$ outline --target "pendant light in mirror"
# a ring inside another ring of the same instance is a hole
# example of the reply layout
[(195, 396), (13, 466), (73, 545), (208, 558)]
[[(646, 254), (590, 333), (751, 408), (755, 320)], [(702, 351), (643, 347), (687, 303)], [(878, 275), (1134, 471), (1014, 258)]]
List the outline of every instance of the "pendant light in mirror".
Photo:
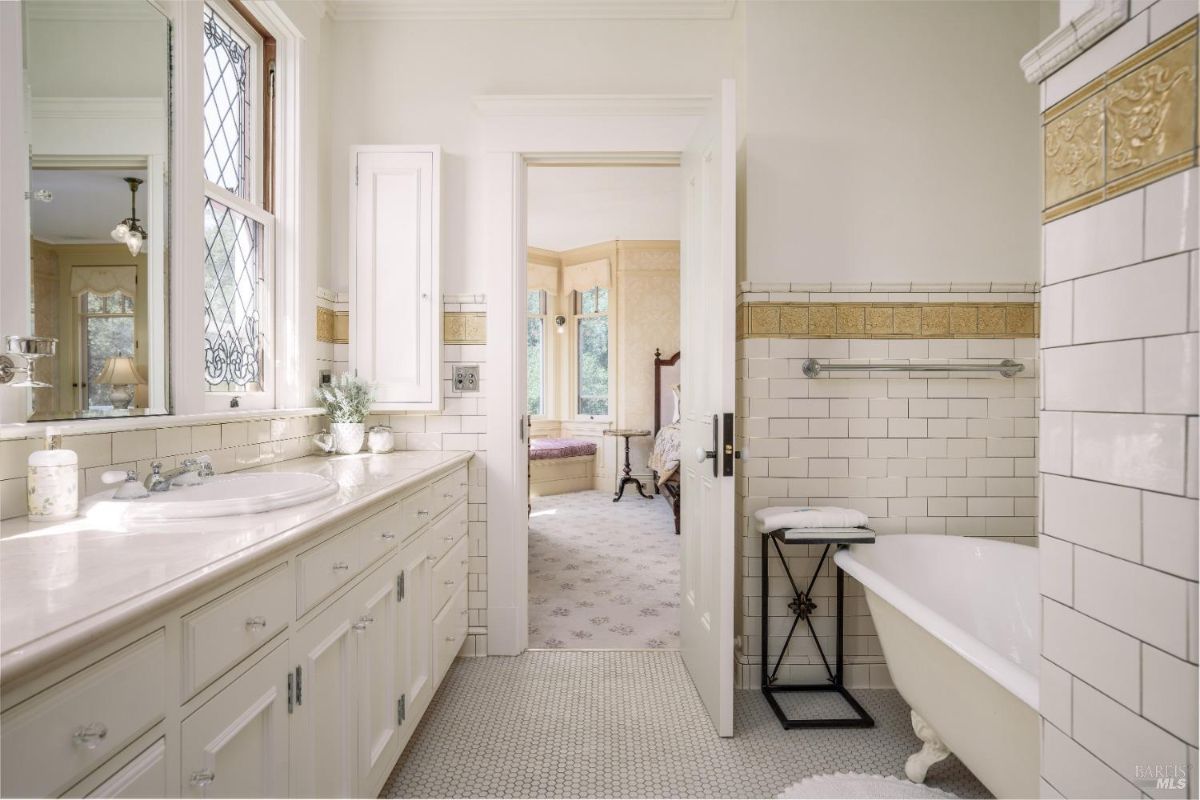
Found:
[(144, 182), (140, 179), (126, 176), (125, 181), (129, 186), (131, 193), (131, 214), (115, 226), (111, 233), (112, 239), (119, 243), (124, 243), (132, 256), (136, 256), (140, 253), (148, 234), (140, 222), (136, 214), (136, 194), (139, 186)]

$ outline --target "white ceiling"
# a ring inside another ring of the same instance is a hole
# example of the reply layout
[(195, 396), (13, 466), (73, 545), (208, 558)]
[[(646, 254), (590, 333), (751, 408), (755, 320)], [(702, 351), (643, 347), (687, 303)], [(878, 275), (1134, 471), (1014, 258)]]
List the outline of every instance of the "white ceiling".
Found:
[[(53, 195), (52, 203), (31, 200), (30, 207), (32, 236), (41, 241), (58, 244), (83, 243), (111, 243), (110, 232), (117, 223), (130, 214), (130, 191), (123, 177), (147, 178), (145, 170), (109, 170), (37, 169), (32, 172), (31, 185), (32, 191), (49, 190)], [(146, 193), (143, 186), (138, 193), (137, 204), (138, 216), (146, 226)]]
[(534, 167), (528, 170), (528, 245), (559, 251), (610, 240), (678, 240), (680, 235), (680, 169), (675, 167)]
[(338, 21), (406, 19), (496, 20), (516, 19), (559, 20), (636, 20), (729, 19), (733, 14), (736, 0), (325, 0), (325, 12)]

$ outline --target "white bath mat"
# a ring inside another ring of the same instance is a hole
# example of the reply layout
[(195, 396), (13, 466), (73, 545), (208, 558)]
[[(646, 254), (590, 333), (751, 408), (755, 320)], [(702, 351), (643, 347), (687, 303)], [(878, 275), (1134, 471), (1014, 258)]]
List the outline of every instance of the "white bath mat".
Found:
[(926, 798), (957, 798), (957, 796), (932, 787), (914, 783), (891, 776), (870, 775), (850, 773), (837, 773), (832, 775), (813, 776), (790, 786), (777, 796), (781, 798), (826, 798), (830, 800), (845, 798), (861, 798), (865, 800), (904, 800)]

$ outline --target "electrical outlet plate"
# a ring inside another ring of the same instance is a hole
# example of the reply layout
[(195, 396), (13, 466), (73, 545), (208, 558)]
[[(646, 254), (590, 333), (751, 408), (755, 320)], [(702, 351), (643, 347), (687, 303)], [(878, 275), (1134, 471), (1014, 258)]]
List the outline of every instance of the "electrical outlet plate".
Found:
[(479, 365), (456, 365), (453, 369), (453, 386), (455, 391), (462, 392), (475, 392), (479, 391)]

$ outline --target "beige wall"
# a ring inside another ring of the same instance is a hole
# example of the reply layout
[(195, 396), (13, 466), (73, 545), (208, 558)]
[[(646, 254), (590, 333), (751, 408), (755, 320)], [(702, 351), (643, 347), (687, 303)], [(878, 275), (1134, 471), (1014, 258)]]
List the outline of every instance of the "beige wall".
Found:
[(744, 279), (760, 282), (1023, 282), (1038, 279), (1038, 91), (1024, 81), (1017, 61), (1039, 38), (1040, 4), (1033, 2), (779, 2), (756, 0), (745, 5), (746, 61), (745, 220)]

